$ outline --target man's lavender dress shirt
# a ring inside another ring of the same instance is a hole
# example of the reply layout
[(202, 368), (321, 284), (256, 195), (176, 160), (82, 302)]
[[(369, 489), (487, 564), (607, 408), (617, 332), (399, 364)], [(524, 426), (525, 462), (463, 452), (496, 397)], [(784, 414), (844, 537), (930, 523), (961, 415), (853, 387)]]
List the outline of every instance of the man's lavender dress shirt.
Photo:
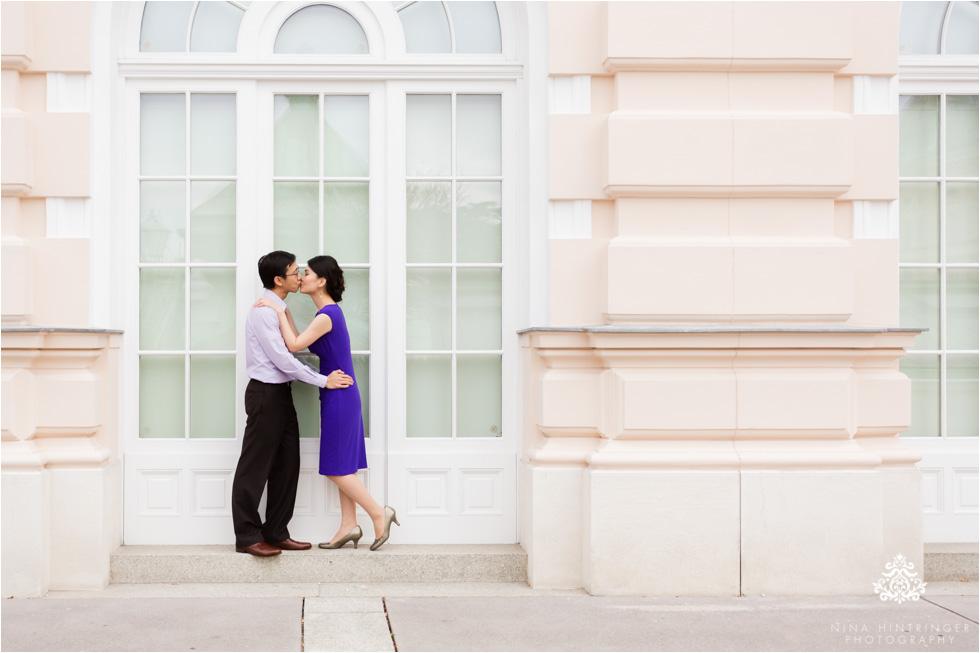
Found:
[[(282, 337), (277, 312), (268, 307), (251, 307), (247, 315), (245, 329), (247, 374), (252, 379), (266, 383), (277, 384), (295, 380), (325, 388), (328, 378), (314, 371), (302, 363), (289, 352)], [(286, 303), (270, 290), (266, 289), (264, 295), (285, 309)]]

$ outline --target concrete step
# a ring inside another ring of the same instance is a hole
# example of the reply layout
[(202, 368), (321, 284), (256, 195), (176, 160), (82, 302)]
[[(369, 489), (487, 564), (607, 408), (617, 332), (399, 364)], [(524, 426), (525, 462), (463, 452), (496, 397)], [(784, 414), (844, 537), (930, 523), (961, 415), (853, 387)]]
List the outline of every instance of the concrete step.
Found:
[(980, 548), (977, 543), (926, 543), (924, 547), (924, 581), (941, 581), (978, 580), (978, 563), (980, 563)]
[(369, 583), (527, 582), (527, 555), (520, 545), (405, 545), (387, 544), (381, 549), (372, 553), (365, 545), (356, 550), (349, 546), (338, 550), (322, 550), (314, 546), (310, 551), (288, 551), (270, 558), (260, 558), (236, 552), (234, 546), (123, 546), (111, 555), (111, 583), (118, 584), (174, 583)]

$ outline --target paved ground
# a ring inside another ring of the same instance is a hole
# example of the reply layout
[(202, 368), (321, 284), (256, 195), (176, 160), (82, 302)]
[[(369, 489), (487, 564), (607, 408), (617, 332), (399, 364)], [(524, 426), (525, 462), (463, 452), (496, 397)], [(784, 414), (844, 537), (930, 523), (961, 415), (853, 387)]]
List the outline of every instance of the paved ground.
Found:
[(928, 595), (919, 601), (898, 604), (873, 597), (729, 598), (625, 597), (590, 597), (578, 591), (535, 591), (519, 583), (414, 584), (372, 584), (114, 585), (101, 592), (53, 592), (45, 599), (10, 599), (1, 601), (0, 647), (4, 651), (369, 651), (577, 651), (582, 650), (691, 651), (975, 651), (979, 648), (977, 582), (969, 583), (929, 583)]

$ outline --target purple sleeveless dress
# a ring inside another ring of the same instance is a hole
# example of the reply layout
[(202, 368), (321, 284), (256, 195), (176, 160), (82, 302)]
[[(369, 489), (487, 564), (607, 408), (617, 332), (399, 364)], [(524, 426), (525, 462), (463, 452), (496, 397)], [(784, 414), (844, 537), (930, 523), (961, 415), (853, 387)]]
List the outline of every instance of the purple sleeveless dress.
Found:
[[(367, 469), (360, 395), (355, 377), (353, 384), (346, 388), (331, 390), (323, 388), (319, 389), (320, 403), (320, 439), (319, 474), (327, 476), (342, 476), (356, 473), (360, 469)], [(349, 334), (342, 309), (335, 304), (327, 304), (317, 314), (327, 314), (332, 319), (332, 329), (311, 344), (308, 349), (320, 358), (320, 373), (327, 375), (338, 368), (354, 378)]]

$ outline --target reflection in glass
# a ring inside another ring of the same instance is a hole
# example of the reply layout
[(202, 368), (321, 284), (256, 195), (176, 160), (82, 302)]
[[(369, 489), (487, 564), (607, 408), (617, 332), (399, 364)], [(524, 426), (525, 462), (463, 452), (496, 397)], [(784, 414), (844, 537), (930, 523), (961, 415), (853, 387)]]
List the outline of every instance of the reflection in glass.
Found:
[(143, 93), (140, 97), (141, 104), (140, 119), (140, 174), (146, 176), (175, 176), (184, 174), (186, 165), (185, 132), (185, 94), (159, 94)]
[(185, 433), (185, 393), (184, 356), (140, 356), (139, 438), (183, 438)]
[(442, 2), (416, 2), (398, 11), (405, 35), (407, 53), (451, 53), (451, 41), (448, 18), (447, 19)]
[(336, 176), (359, 177), (368, 175), (369, 146), (369, 131), (368, 96), (332, 96), (326, 95), (324, 101), (324, 176)]
[(451, 422), (452, 418), (451, 355), (439, 356), (411, 355), (407, 358), (407, 380), (406, 384), (407, 404), (407, 437), (451, 437)]
[(912, 404), (911, 409), (912, 418), (910, 427), (903, 435), (915, 437), (934, 437), (940, 435), (940, 361), (938, 356), (922, 355), (907, 355), (900, 359), (900, 371), (908, 376), (911, 381)]
[(407, 171), (408, 176), (446, 176), (451, 174), (451, 129), (452, 123), (450, 95), (408, 95), (406, 99), (407, 107), (406, 125)]
[[(293, 320), (298, 331), (302, 333), (309, 325), (317, 311), (316, 306), (308, 296), (298, 292), (288, 294), (285, 301), (293, 317)], [(304, 259), (297, 259), (301, 267), (305, 266)]]
[(365, 54), (369, 52), (367, 38), (360, 24), (349, 13), (335, 6), (319, 4), (307, 6), (295, 12), (284, 22), (277, 35), (274, 47), (274, 53), (297, 54)]
[(407, 262), (412, 263), (451, 263), (452, 251), (452, 217), (451, 182), (407, 182)]
[(453, 28), (455, 35), (455, 48), (457, 53), (501, 53), (501, 39), (499, 21), (495, 2), (489, 1), (473, 1), (463, 2), (456, 1), (448, 3), (453, 23)]
[(978, 138), (980, 134), (978, 127), (978, 95), (947, 95), (946, 102), (947, 121), (946, 126), (946, 154), (947, 160), (946, 175), (950, 177), (976, 177), (980, 171), (978, 163)]
[(185, 273), (183, 268), (174, 269), (162, 268), (145, 268), (140, 270), (140, 334), (139, 347), (143, 350), (183, 350), (185, 346)]
[(457, 437), (501, 437), (502, 430), (501, 356), (474, 356), (462, 355), (457, 357)]
[(318, 135), (318, 95), (276, 95), (274, 101), (274, 175), (280, 177), (318, 177), (318, 158), (319, 154)]
[(162, 1), (145, 3), (142, 17), (140, 41), (140, 52), (185, 52), (188, 23), (191, 11), (195, 3), (188, 1)]
[(451, 271), (447, 269), (423, 268), (412, 268), (407, 270), (407, 349), (412, 350), (447, 350), (451, 348), (452, 309), (451, 298)]
[(899, 245), (900, 253), (899, 260), (904, 263), (939, 263), (939, 242), (940, 234), (939, 213), (940, 209), (939, 184), (932, 182), (901, 182), (899, 207), (900, 231)]
[(950, 263), (978, 263), (978, 226), (980, 211), (980, 199), (977, 182), (946, 182), (946, 261)]
[(235, 409), (236, 405), (235, 370), (235, 356), (208, 356), (190, 356), (190, 438), (236, 438)]
[(140, 186), (140, 261), (150, 263), (167, 263), (184, 261), (186, 224), (185, 207), (185, 181), (141, 181)]
[(190, 349), (195, 350), (235, 350), (235, 299), (236, 271), (232, 268), (191, 268), (190, 273), (190, 311)]
[(235, 52), (237, 48), (238, 30), (245, 11), (227, 2), (199, 2), (195, 16), (191, 34), (191, 52)]
[(231, 181), (191, 181), (191, 231), (190, 254), (192, 262), (236, 262), (236, 183)]
[(370, 331), (369, 312), (369, 269), (346, 268), (344, 272), (346, 290), (343, 293), (343, 299), (340, 303), (348, 329), (351, 347), (353, 351), (370, 349), (369, 336)]
[[(320, 438), (320, 412), (319, 389), (312, 385), (304, 383), (292, 383), (291, 390), (299, 424), (300, 438)], [(308, 354), (296, 356), (300, 361), (315, 371), (319, 371), (319, 357)], [(313, 305), (307, 296), (300, 296), (303, 302)], [(303, 328), (297, 322), (297, 328), (302, 332)], [(296, 292), (289, 297), (296, 297)]]
[(939, 175), (939, 96), (900, 96), (900, 164), (899, 175), (905, 177), (934, 177)]
[(978, 319), (980, 288), (980, 272), (976, 269), (963, 269), (947, 268), (946, 299), (947, 320), (946, 324), (947, 340), (945, 349), (958, 350), (977, 350), (980, 346), (980, 323)]
[(501, 269), (477, 269), (465, 268), (457, 270), (457, 335), (456, 348), (462, 350), (496, 350), (501, 348)]
[(274, 249), (291, 252), (296, 255), (298, 261), (301, 265), (318, 253), (317, 243), (319, 238), (318, 219), (318, 196), (319, 190), (317, 182), (274, 182)]
[(501, 95), (467, 95), (459, 94), (456, 99), (457, 111), (456, 137), (457, 141), (457, 174), (464, 176), (497, 176), (501, 174)]
[(978, 383), (978, 355), (947, 355), (947, 435), (953, 437), (977, 437), (980, 430), (978, 423), (978, 397), (980, 397), (980, 383)]
[(900, 324), (905, 327), (926, 328), (930, 329), (917, 337), (913, 349), (935, 350), (939, 349), (940, 313), (939, 301), (940, 297), (940, 269), (926, 269), (906, 268), (900, 270)]
[(457, 211), (457, 261), (463, 263), (501, 263), (501, 182), (458, 182), (457, 187), (456, 199)]
[(191, 94), (191, 175), (214, 175), (233, 176), (236, 171), (236, 96), (232, 94)]
[(365, 182), (325, 182), (323, 218), (324, 222), (323, 251), (335, 257), (339, 263), (369, 263), (369, 184)]

